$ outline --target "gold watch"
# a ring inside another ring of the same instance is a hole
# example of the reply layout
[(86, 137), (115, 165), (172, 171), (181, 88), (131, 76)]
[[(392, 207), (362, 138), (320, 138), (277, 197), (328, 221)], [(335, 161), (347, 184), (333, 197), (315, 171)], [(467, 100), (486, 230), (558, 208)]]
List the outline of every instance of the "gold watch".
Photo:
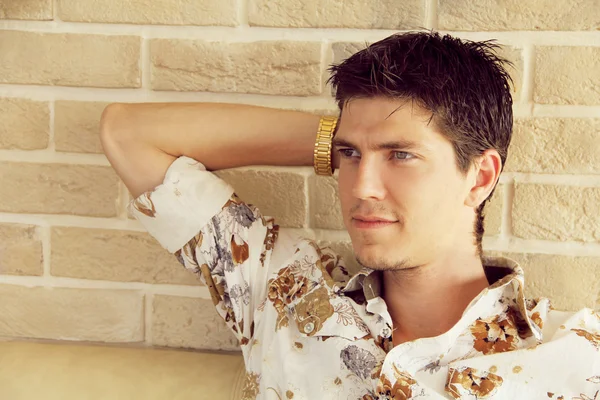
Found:
[(338, 120), (336, 117), (326, 116), (321, 116), (314, 149), (314, 170), (317, 175), (322, 175), (329, 176), (333, 175), (334, 169), (332, 163), (332, 141)]

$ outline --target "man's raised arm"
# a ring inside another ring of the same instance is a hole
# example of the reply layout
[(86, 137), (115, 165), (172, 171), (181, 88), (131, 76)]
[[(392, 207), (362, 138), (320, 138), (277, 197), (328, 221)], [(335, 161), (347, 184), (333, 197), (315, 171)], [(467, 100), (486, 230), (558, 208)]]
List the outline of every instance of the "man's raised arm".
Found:
[(173, 161), (180, 156), (186, 156), (201, 162), (209, 171), (249, 165), (312, 165), (314, 144), (320, 117), (308, 113), (245, 105), (210, 103), (116, 103), (108, 106), (102, 114), (100, 136), (106, 156), (131, 193), (135, 197), (161, 184), (167, 170)]

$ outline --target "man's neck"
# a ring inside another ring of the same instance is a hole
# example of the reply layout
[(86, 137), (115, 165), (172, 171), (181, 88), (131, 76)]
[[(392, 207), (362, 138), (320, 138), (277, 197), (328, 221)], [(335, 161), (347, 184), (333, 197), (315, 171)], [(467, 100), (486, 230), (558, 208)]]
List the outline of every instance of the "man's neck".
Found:
[(384, 271), (383, 275), (384, 289), (384, 297), (394, 324), (393, 340), (394, 345), (421, 338), (437, 336), (446, 332), (458, 322), (467, 306), (488, 284), (484, 270), (479, 258), (473, 255), (443, 260), (427, 265), (412, 269), (395, 271)]

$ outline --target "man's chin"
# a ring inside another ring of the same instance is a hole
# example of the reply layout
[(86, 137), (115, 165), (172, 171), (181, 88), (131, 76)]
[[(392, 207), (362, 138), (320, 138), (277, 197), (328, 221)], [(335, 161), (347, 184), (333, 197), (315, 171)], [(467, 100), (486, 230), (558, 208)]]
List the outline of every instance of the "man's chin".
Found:
[(392, 254), (384, 247), (370, 245), (368, 246), (360, 247), (357, 252), (356, 248), (354, 252), (356, 260), (360, 266), (378, 270), (392, 270), (410, 268), (412, 264), (405, 258), (398, 254)]
[(384, 254), (380, 251), (374, 251), (374, 248), (369, 250), (363, 250), (359, 252), (355, 252), (356, 260), (361, 267), (367, 267), (373, 269), (384, 269), (389, 264)]

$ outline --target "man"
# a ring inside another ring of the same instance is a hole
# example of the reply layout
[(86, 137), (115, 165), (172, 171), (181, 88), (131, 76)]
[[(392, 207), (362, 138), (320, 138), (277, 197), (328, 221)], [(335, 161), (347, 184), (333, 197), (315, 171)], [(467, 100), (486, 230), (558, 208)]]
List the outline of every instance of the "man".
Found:
[[(505, 163), (512, 130), (512, 103), (508, 75), (490, 42), (470, 42), (426, 32), (394, 35), (374, 44), (330, 69), (340, 111), (339, 121), (299, 112), (229, 104), (160, 104), (110, 105), (103, 114), (101, 137), (107, 157), (135, 198), (129, 207), (145, 228), (167, 249), (209, 286), (216, 309), (240, 341), (247, 370), (244, 399), (485, 399), (597, 398), (600, 387), (600, 324), (598, 314), (587, 308), (575, 314), (552, 311), (547, 299), (525, 300), (522, 269), (509, 259), (482, 256), (483, 207), (492, 194)], [(280, 230), (273, 220), (238, 198), (231, 187), (208, 171), (247, 165), (313, 165), (318, 173), (330, 175), (333, 166), (339, 168), (339, 192), (343, 215), (361, 271), (350, 278), (339, 256), (311, 241)]]

